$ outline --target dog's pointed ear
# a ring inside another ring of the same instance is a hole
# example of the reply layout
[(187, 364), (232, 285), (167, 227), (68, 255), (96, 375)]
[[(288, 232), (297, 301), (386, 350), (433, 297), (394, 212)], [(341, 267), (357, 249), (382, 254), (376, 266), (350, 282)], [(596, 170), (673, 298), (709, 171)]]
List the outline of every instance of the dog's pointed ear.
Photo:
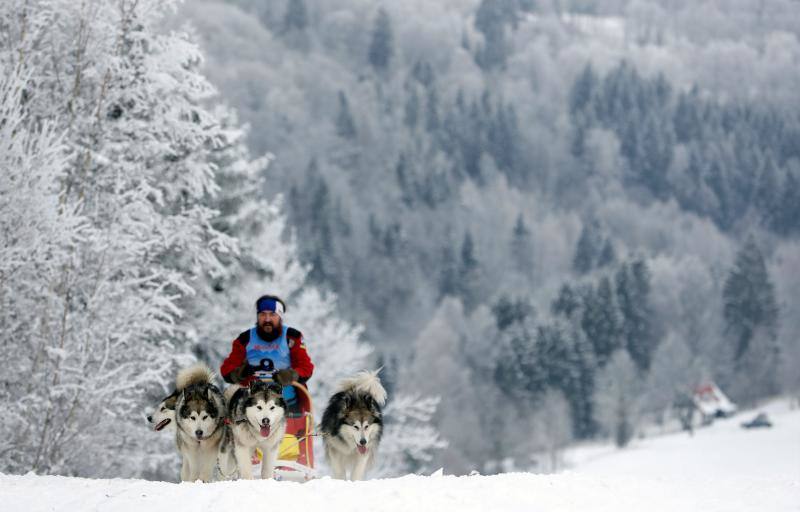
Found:
[(283, 387), (275, 383), (272, 383), (268, 385), (268, 391), (272, 392), (279, 395), (282, 395), (283, 391)]
[(344, 418), (347, 410), (351, 404), (351, 398), (348, 394), (344, 394), (341, 399), (337, 417)]
[(382, 414), (382, 412), (378, 406), (377, 408), (377, 404), (373, 403), (370, 403), (369, 408), (370, 412), (377, 418), (381, 418)]
[(170, 397), (165, 398), (163, 402), (165, 407), (168, 409), (174, 410), (178, 397), (178, 393), (176, 392), (169, 396)]

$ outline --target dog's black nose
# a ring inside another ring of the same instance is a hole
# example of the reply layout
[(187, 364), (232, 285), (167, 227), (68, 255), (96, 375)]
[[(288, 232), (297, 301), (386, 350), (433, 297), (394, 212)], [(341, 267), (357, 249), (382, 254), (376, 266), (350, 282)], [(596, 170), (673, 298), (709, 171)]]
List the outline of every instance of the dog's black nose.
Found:
[(196, 430), (196, 432), (195, 433), (198, 438), (202, 437), (203, 433), (203, 431), (201, 430)]
[(270, 422), (269, 418), (263, 418), (261, 422), (262, 426), (269, 426)]
[(360, 441), (360, 443), (362, 446), (367, 444), (367, 440), (362, 438)]
[(149, 415), (147, 417), (147, 421), (152, 423), (153, 422), (152, 417), (153, 416)]

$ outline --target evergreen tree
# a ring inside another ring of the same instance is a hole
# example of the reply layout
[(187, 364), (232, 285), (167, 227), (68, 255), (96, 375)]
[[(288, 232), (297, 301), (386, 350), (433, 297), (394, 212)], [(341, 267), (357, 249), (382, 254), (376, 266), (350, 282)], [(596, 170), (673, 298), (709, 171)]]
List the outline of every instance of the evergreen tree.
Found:
[(434, 84), (435, 78), (435, 73), (433, 67), (429, 62), (417, 60), (414, 65), (411, 73), (413, 78), (426, 88), (430, 88)]
[(774, 214), (772, 223), (773, 229), (779, 233), (788, 234), (794, 234), (800, 232), (800, 159), (794, 158), (787, 162), (785, 173), (785, 179), (782, 187), (778, 188), (774, 194), (778, 196), (777, 203), (777, 210)]
[(436, 132), (440, 126), (438, 93), (434, 87), (430, 87), (427, 91), (425, 117), (425, 128), (430, 132)]
[(455, 252), (449, 243), (443, 247), (440, 263), (439, 288), (439, 293), (440, 297), (449, 296), (457, 296), (460, 290), (459, 279), (459, 267)]
[(416, 89), (416, 87), (412, 87), (406, 102), (404, 110), (404, 123), (410, 130), (414, 130), (417, 126), (419, 120), (420, 104), (420, 99)]
[(308, 24), (308, 15), (305, 0), (288, 0), (286, 8), (286, 11), (283, 22), (283, 27), (284, 31), (298, 30), (300, 31), (304, 30)]
[(476, 12), (475, 19), (475, 26), (484, 36), (484, 45), (476, 54), (476, 61), (484, 70), (499, 69), (505, 68), (508, 52), (505, 30), (507, 24), (516, 27), (518, 12), (517, 2), (504, 0), (482, 0)]
[(638, 179), (658, 198), (663, 200), (667, 199), (671, 191), (667, 178), (667, 172), (672, 160), (672, 153), (675, 140), (670, 123), (660, 117), (659, 112), (651, 112), (640, 124), (641, 136), (639, 140), (639, 146), (636, 150), (636, 158), (631, 162), (638, 175)]
[(593, 69), (591, 63), (588, 63), (572, 85), (569, 95), (569, 104), (570, 114), (574, 116), (579, 113), (584, 113), (592, 107), (599, 81), (597, 76)]
[(653, 315), (650, 303), (650, 275), (646, 263), (642, 260), (637, 260), (632, 263), (623, 263), (615, 275), (617, 301), (622, 318), (621, 331), (625, 347), (639, 370), (645, 373), (649, 368), (650, 363), (659, 341), (653, 325)]
[(503, 331), (516, 324), (523, 324), (532, 319), (535, 315), (535, 310), (529, 300), (524, 298), (513, 299), (507, 296), (502, 295), (491, 309), (495, 317), (496, 326), (499, 331)]
[(595, 365), (591, 347), (580, 329), (571, 323), (558, 320), (538, 327), (536, 335), (536, 365), (529, 370), (544, 375), (546, 387), (562, 390), (569, 403), (572, 416), (573, 432), (576, 438), (584, 439), (592, 436), (596, 430), (592, 399), (594, 391), (594, 369)]
[(573, 314), (581, 307), (580, 297), (578, 295), (568, 283), (564, 283), (560, 289), (557, 298), (551, 303), (551, 312), (557, 316), (562, 316), (567, 319), (572, 319)]
[(389, 67), (394, 51), (394, 47), (391, 20), (388, 13), (384, 8), (379, 8), (375, 21), (368, 53), (368, 60), (370, 64), (376, 71), (385, 72)]
[(474, 243), (470, 232), (466, 230), (461, 247), (458, 271), (458, 282), (460, 294), (465, 307), (469, 310), (476, 305), (480, 290), (480, 264), (475, 253)]
[(511, 245), (511, 254), (516, 270), (523, 275), (530, 277), (534, 274), (534, 270), (535, 262), (533, 258), (533, 242), (531, 233), (528, 227), (527, 227), (521, 214), (517, 218), (512, 232)]
[(611, 240), (607, 238), (600, 252), (597, 263), (597, 268), (602, 268), (612, 264), (616, 261), (616, 252), (613, 244)]
[(620, 336), (620, 318), (614, 298), (614, 292), (609, 278), (604, 276), (600, 281), (596, 291), (591, 287), (587, 288), (583, 296), (583, 303), (581, 324), (586, 336), (593, 346), (598, 366), (603, 366), (617, 349), (621, 347)]
[(349, 104), (347, 97), (343, 91), (339, 91), (338, 96), (339, 108), (335, 123), (337, 135), (345, 139), (351, 140), (355, 138), (357, 134), (355, 122), (350, 111)]
[(401, 154), (398, 159), (395, 170), (402, 201), (405, 206), (410, 207), (414, 204), (414, 188), (407, 158), (406, 158), (405, 154)]
[(777, 336), (778, 310), (774, 287), (769, 276), (763, 256), (752, 236), (737, 254), (734, 267), (728, 275), (723, 289), (724, 315), (726, 323), (726, 333), (733, 342), (735, 360), (740, 361), (750, 348), (760, 330), (772, 341)]
[(600, 247), (599, 224), (595, 221), (584, 223), (577, 243), (573, 260), (573, 269), (579, 274), (585, 274), (594, 269), (598, 258), (598, 254)]

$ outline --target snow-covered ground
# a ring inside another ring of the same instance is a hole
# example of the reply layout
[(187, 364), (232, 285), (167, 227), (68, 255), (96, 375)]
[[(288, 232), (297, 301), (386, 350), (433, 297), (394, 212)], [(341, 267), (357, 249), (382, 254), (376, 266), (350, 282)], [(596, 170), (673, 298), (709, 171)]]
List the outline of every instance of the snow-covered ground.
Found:
[[(745, 477), (793, 478), (800, 481), (800, 409), (790, 409), (788, 400), (778, 400), (751, 411), (744, 411), (730, 418), (716, 420), (713, 425), (697, 429), (693, 437), (684, 432), (637, 440), (623, 450), (608, 445), (579, 447), (568, 451), (565, 462), (575, 471), (583, 474), (600, 476), (615, 475), (631, 475), (658, 478), (689, 477), (698, 479), (722, 477)], [(766, 412), (774, 427), (767, 429), (742, 429), (740, 424), (751, 419), (759, 412)]]
[(452, 511), (509, 512), (588, 511), (641, 512), (675, 511), (730, 512), (760, 510), (773, 512), (800, 511), (800, 412), (780, 402), (766, 408), (776, 426), (771, 429), (747, 431), (738, 426), (755, 413), (745, 413), (698, 431), (694, 437), (676, 434), (636, 442), (630, 449), (620, 451), (606, 447), (582, 447), (567, 454), (575, 469), (555, 476), (520, 473), (491, 476), (415, 476), (363, 482), (344, 482), (323, 478), (304, 484), (270, 481), (242, 481), (207, 484), (193, 483), (178, 484), (135, 480), (99, 480), (33, 475), (0, 475), (0, 510), (17, 512), (72, 511), (146, 512), (189, 510), (193, 512), (262, 511), (282, 506), (302, 511)]

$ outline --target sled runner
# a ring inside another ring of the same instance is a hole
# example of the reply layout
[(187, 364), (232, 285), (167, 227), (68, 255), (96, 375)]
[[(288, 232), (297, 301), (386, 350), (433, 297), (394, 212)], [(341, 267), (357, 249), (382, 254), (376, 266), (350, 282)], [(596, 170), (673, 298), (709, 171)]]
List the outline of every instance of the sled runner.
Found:
[[(297, 392), (298, 412), (286, 412), (286, 418), (287, 426), (285, 435), (280, 445), (278, 458), (276, 462), (275, 479), (302, 482), (310, 480), (317, 476), (314, 467), (313, 447), (314, 423), (312, 408), (312, 400), (305, 385), (293, 381), (292, 385)], [(253, 464), (260, 464), (262, 457), (261, 451), (257, 449)]]

